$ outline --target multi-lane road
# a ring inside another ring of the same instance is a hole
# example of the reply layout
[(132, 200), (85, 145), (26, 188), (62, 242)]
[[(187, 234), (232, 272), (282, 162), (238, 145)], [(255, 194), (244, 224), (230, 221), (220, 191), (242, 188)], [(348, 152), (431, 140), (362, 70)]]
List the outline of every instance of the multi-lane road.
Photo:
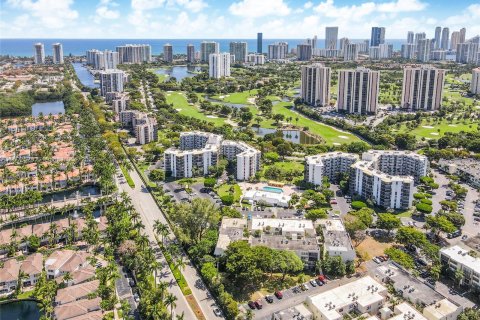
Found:
[[(176, 282), (171, 272), (165, 259), (158, 248), (155, 238), (153, 227), (155, 220), (159, 220), (163, 223), (168, 225), (166, 219), (136, 171), (130, 171), (131, 177), (135, 184), (134, 188), (129, 187), (119, 169), (118, 168), (116, 177), (119, 190), (127, 193), (132, 200), (133, 205), (140, 215), (145, 228), (145, 233), (149, 238), (152, 246), (157, 253), (157, 258), (163, 268), (158, 272), (162, 277), (158, 280), (170, 283), (169, 292), (173, 294), (177, 297), (175, 314), (184, 314), (184, 319), (195, 319), (197, 318), (191, 308)], [(223, 317), (216, 316), (213, 312), (212, 304), (215, 302), (212, 298), (197, 271), (192, 265), (191, 261), (185, 255), (186, 265), (182, 272), (192, 292), (192, 294), (206, 319), (222, 319)], [(172, 242), (175, 238), (172, 231), (169, 236)]]

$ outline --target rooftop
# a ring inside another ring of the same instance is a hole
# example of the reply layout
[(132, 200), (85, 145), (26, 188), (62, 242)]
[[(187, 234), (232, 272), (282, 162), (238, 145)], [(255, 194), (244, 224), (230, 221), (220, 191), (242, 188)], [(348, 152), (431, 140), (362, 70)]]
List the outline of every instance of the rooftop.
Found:
[(369, 276), (367, 276), (357, 280), (330, 290), (307, 298), (316, 309), (325, 316), (325, 319), (336, 319), (342, 317), (338, 310), (355, 302), (363, 306), (367, 306), (377, 302), (384, 301), (384, 297), (387, 293), (387, 288)]
[(432, 315), (437, 319), (441, 319), (446, 318), (451, 315), (457, 312), (458, 312), (459, 308), (461, 308), (447, 299), (443, 299), (443, 300), (431, 305), (424, 308), (424, 314), (428, 314)]
[(458, 245), (457, 245), (446, 248), (443, 248), (440, 250), (441, 254), (447, 256), (451, 259), (474, 271), (480, 272), (480, 258), (476, 257), (469, 256), (469, 251), (465, 249)]

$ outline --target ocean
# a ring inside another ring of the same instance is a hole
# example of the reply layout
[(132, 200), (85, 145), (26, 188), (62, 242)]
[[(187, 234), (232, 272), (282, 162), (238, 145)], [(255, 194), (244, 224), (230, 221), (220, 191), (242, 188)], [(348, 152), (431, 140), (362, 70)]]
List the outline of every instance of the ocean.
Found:
[[(45, 53), (47, 56), (52, 55), (52, 44), (58, 42), (63, 44), (64, 55), (72, 55), (77, 56), (84, 55), (87, 50), (91, 49), (106, 50), (104, 49), (115, 50), (116, 46), (128, 44), (148, 44), (152, 46), (152, 55), (158, 55), (163, 52), (163, 44), (170, 43), (173, 47), (174, 54), (186, 54), (186, 45), (193, 44), (197, 52), (200, 48), (200, 43), (205, 40), (219, 42), (221, 52), (229, 52), (229, 43), (232, 41), (243, 41), (247, 42), (249, 52), (255, 52), (257, 48), (256, 39), (0, 39), (0, 55), (7, 55), (25, 57), (29, 57), (33, 56), (33, 45), (37, 42), (42, 42), (45, 46)], [(305, 39), (263, 39), (263, 53), (267, 52), (269, 44), (280, 41), (285, 41), (289, 43), (289, 48), (293, 48), (300, 44), (305, 42)], [(385, 41), (393, 45), (395, 51), (400, 49), (405, 40), (393, 39)], [(318, 48), (324, 48), (324, 39), (318, 39)], [(364, 41), (361, 39), (352, 39), (353, 42), (359, 42)]]

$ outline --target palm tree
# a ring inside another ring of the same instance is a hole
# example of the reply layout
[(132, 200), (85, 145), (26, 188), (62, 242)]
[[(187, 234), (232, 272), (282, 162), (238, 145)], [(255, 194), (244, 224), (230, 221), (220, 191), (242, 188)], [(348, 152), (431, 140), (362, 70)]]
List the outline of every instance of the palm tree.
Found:
[(69, 273), (71, 272), (67, 272), (63, 277), (63, 282), (68, 285), (69, 282), (73, 280), (73, 278), (71, 274)]
[(169, 293), (166, 297), (165, 301), (165, 305), (170, 307), (171, 318), (173, 319), (173, 310), (176, 306), (176, 303), (177, 299), (175, 295)]
[(184, 320), (184, 312), (181, 312), (183, 313), (179, 315), (177, 313), (176, 317), (176, 320)]
[(164, 243), (164, 238), (168, 235), (169, 231), (168, 226), (160, 221), (161, 220), (155, 220), (154, 225), (153, 227), (155, 232), (163, 238), (161, 238), (162, 242), (162, 246)]
[(22, 292), (23, 284), (23, 280), (29, 278), (29, 274), (28, 276), (24, 271), (20, 270), (18, 276), (18, 281), (16, 291), (16, 296)]

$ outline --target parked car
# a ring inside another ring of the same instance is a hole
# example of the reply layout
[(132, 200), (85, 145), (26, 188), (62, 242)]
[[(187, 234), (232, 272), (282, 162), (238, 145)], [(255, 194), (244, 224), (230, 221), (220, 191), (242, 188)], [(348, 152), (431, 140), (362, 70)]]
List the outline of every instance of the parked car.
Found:
[(218, 307), (213, 309), (214, 314), (218, 317), (221, 317), (222, 316), (222, 312), (221, 311)]
[(279, 299), (282, 299), (283, 297), (283, 293), (280, 291), (275, 291), (274, 295)]
[(317, 279), (324, 283), (325, 284), (327, 283), (327, 279), (326, 276), (323, 275), (319, 275)]
[(248, 304), (248, 305), (251, 309), (255, 309), (256, 306), (254, 302), (253, 301), (249, 301)]
[(263, 306), (260, 299), (259, 299), (255, 301), (254, 304), (256, 308), (260, 310), (261, 308), (262, 310)]
[(137, 302), (141, 301), (140, 300), (140, 298), (138, 294), (136, 292), (133, 297), (134, 297), (134, 301)]
[(304, 291), (305, 291), (309, 290), (308, 285), (305, 283), (301, 285), (301, 289)]
[(375, 256), (372, 260), (376, 263), (379, 264), (381, 261), (376, 257)]
[(315, 281), (316, 282), (318, 286), (322, 286), (325, 284), (317, 278)]
[(317, 284), (315, 280), (311, 280), (309, 281), (312, 287), (317, 287)]
[(265, 299), (268, 303), (273, 303), (273, 299), (274, 300), (272, 296), (266, 296)]

